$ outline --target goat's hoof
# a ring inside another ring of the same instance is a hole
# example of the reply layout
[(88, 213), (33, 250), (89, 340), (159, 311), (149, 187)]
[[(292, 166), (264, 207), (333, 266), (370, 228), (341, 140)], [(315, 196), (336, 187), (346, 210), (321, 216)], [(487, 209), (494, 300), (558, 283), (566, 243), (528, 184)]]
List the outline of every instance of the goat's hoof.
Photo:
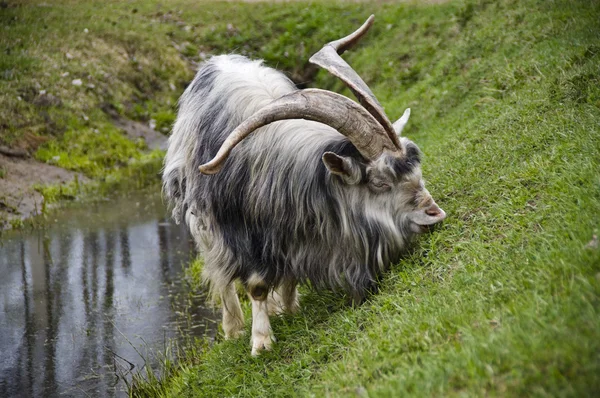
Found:
[(267, 335), (257, 335), (252, 337), (252, 356), (258, 356), (263, 350), (270, 351), (272, 347), (272, 343), (276, 340), (271, 334)]
[(296, 314), (300, 309), (300, 305), (297, 301), (288, 306), (287, 309), (287, 313), (292, 314)]
[(239, 330), (238, 330), (227, 332), (225, 334), (225, 340), (231, 340), (236, 339), (243, 336), (245, 334), (245, 330), (241, 329)]

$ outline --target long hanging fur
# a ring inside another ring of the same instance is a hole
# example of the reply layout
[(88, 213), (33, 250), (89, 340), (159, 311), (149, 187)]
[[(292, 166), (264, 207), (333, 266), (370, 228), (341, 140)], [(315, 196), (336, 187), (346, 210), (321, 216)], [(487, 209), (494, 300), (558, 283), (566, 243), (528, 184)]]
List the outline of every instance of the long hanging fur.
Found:
[[(349, 140), (324, 124), (302, 120), (279, 121), (264, 127), (250, 136), (234, 149), (220, 172), (211, 176), (202, 175), (197, 168), (213, 157), (229, 133), (249, 116), (273, 100), (296, 89), (292, 82), (281, 73), (241, 56), (226, 55), (214, 57), (202, 65), (195, 78), (180, 99), (178, 116), (169, 141), (163, 176), (164, 192), (173, 209), (173, 216), (176, 221), (185, 218), (205, 257), (204, 276), (216, 293), (235, 279), (246, 280), (257, 273), (270, 287), (278, 286), (284, 281), (309, 282), (315, 287), (344, 287), (359, 299), (372, 286), (378, 274), (391, 263), (397, 261), (412, 235), (405, 214), (397, 211), (398, 205), (413, 206), (418, 187), (402, 192), (392, 199), (372, 194), (356, 185), (346, 185), (326, 168), (321, 159), (323, 153), (330, 151), (343, 156), (362, 157)], [(420, 181), (419, 153), (415, 145), (403, 138), (403, 143), (410, 155), (408, 161), (385, 160), (394, 173), (411, 173)]]

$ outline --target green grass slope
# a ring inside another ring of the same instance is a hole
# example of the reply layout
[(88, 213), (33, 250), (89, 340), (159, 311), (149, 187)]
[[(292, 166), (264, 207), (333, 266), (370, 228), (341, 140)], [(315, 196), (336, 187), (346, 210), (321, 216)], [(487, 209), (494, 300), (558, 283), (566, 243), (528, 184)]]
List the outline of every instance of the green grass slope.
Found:
[[(600, 250), (586, 247), (600, 226), (600, 7), (595, 2), (503, 1), (489, 2), (451, 2), (436, 5), (370, 4), (260, 6), (254, 24), (259, 27), (244, 39), (249, 43), (259, 43), (281, 26), (291, 35), (289, 57), (303, 60), (324, 41), (322, 30), (330, 40), (350, 31), (371, 12), (377, 14), (376, 26), (359, 48), (346, 57), (371, 86), (394, 119), (409, 105), (414, 112), (405, 134), (416, 141), (425, 153), (424, 172), (433, 195), (449, 215), (442, 229), (420, 240), (414, 253), (385, 275), (381, 291), (358, 308), (348, 308), (338, 295), (304, 292), (300, 314), (273, 319), (273, 329), (278, 340), (273, 351), (256, 358), (250, 357), (248, 337), (200, 349), (162, 383), (141, 383), (132, 391), (134, 395), (177, 396), (482, 396), (593, 396), (600, 388), (600, 319), (599, 314)], [(343, 86), (322, 72), (312, 85), (340, 90)], [(268, 57), (270, 51), (262, 46), (255, 55)], [(254, 6), (237, 6), (242, 15)], [(271, 38), (281, 46), (282, 35)]]

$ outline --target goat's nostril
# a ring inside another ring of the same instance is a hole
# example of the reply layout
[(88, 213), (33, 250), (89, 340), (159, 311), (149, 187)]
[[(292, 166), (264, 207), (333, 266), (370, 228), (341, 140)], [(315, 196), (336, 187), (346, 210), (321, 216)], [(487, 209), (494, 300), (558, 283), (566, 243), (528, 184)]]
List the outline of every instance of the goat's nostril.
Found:
[(431, 206), (424, 212), (428, 215), (433, 217), (438, 216), (441, 214), (441, 209), (435, 204)]

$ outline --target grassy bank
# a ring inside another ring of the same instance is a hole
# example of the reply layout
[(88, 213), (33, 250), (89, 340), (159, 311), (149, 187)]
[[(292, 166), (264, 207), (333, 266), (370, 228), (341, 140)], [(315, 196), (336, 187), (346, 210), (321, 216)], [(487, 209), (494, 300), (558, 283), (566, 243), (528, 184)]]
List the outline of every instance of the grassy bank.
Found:
[[(35, 174), (36, 161), (66, 169), (79, 174), (67, 183), (43, 184), (48, 178), (40, 178), (36, 185), (34, 176), (27, 176), (34, 184), (31, 188), (15, 182), (7, 186), (21, 189), (23, 195), (34, 195), (34, 189), (42, 193), (44, 203), (38, 210), (44, 211), (50, 203), (62, 203), (78, 198), (104, 197), (122, 186), (140, 188), (158, 182), (163, 153), (148, 146), (143, 138), (132, 136), (119, 127), (125, 120), (144, 128), (153, 120), (157, 130), (166, 134), (174, 117), (176, 100), (182, 88), (193, 72), (185, 57), (168, 43), (168, 37), (163, 33), (159, 42), (148, 39), (149, 16), (136, 17), (131, 8), (116, 4), (104, 6), (98, 3), (75, 1), (53, 2), (30, 2), (10, 1), (4, 3), (0, 15), (2, 57), (0, 57), (0, 147), (26, 154), (32, 158), (26, 160), (28, 167)], [(8, 192), (0, 192), (0, 229), (5, 218), (13, 225), (23, 225)], [(161, 24), (156, 24), (158, 32), (167, 29)], [(10, 178), (0, 172), (0, 178)]]
[[(386, 274), (381, 291), (359, 308), (348, 308), (340, 296), (304, 292), (300, 314), (274, 319), (273, 328), (278, 341), (273, 351), (251, 359), (248, 338), (219, 342), (194, 358), (163, 383), (139, 384), (134, 394), (157, 396), (336, 396), (525, 395), (592, 396), (600, 387), (600, 318), (598, 312), (600, 284), (600, 257), (598, 248), (586, 247), (600, 226), (600, 158), (598, 141), (600, 113), (600, 33), (598, 4), (590, 2), (542, 1), (454, 2), (432, 5), (398, 4), (289, 5), (235, 5), (238, 15), (228, 21), (240, 33), (229, 38), (226, 51), (240, 51), (249, 46), (252, 55), (270, 59), (270, 46), (286, 47), (288, 56), (274, 63), (292, 72), (292, 65), (301, 65), (322, 43), (352, 29), (372, 11), (378, 18), (374, 29), (360, 47), (347, 56), (386, 107), (393, 120), (409, 105), (414, 111), (406, 135), (414, 139), (425, 153), (424, 172), (434, 196), (450, 216), (441, 230), (419, 242), (414, 253)], [(309, 85), (340, 90), (343, 86), (322, 72)], [(257, 15), (250, 25), (247, 20), (248, 9)], [(183, 18), (197, 18), (192, 11)]]
[[(1, 78), (3, 97), (23, 98), (3, 103), (2, 113), (2, 141), (11, 145), (26, 140), (24, 129), (11, 123), (33, 119), (31, 133), (47, 140), (35, 149), (39, 158), (44, 147), (54, 155), (78, 141), (68, 131), (87, 131), (111, 123), (114, 114), (146, 123), (153, 119), (161, 129), (172, 121), (176, 99), (192, 75), (189, 66), (211, 53), (236, 52), (266, 59), (268, 64), (286, 70), (297, 83), (349, 93), (334, 79), (307, 66), (306, 60), (327, 41), (351, 31), (372, 12), (377, 16), (375, 27), (357, 49), (345, 56), (373, 89), (393, 120), (409, 105), (413, 112), (404, 134), (416, 141), (424, 152), (424, 174), (435, 199), (449, 214), (442, 228), (419, 241), (414, 252), (385, 275), (380, 292), (358, 308), (348, 308), (340, 295), (303, 291), (300, 314), (272, 319), (277, 342), (273, 351), (252, 359), (247, 336), (237, 341), (219, 341), (210, 348), (200, 342), (179, 366), (171, 366), (164, 382), (137, 383), (131, 394), (143, 396), (463, 396), (593, 396), (600, 388), (600, 252), (591, 237), (600, 232), (600, 27), (597, 1), (451, 1), (438, 4), (332, 4), (328, 3), (242, 4), (177, 1), (159, 4), (144, 1), (103, 4), (72, 2), (38, 8), (30, 5), (3, 10), (2, 19), (14, 14), (31, 22), (13, 24), (0, 39), (5, 47), (21, 37), (28, 51), (14, 50), (7, 59), (23, 67)], [(60, 104), (43, 108), (53, 124), (47, 123), (36, 104), (18, 93), (22, 84), (47, 79), (46, 72), (66, 87)], [(93, 48), (99, 48), (94, 60), (109, 77), (89, 78), (78, 58)], [(55, 35), (66, 48), (50, 53), (45, 38)], [(68, 98), (83, 97), (85, 120)], [(53, 21), (48, 33), (32, 28), (40, 20)], [(38, 51), (55, 62), (40, 63), (32, 54)], [(93, 176), (95, 168), (64, 164)], [(126, 154), (113, 167), (136, 157)], [(76, 77), (86, 82), (80, 86), (71, 85)]]

